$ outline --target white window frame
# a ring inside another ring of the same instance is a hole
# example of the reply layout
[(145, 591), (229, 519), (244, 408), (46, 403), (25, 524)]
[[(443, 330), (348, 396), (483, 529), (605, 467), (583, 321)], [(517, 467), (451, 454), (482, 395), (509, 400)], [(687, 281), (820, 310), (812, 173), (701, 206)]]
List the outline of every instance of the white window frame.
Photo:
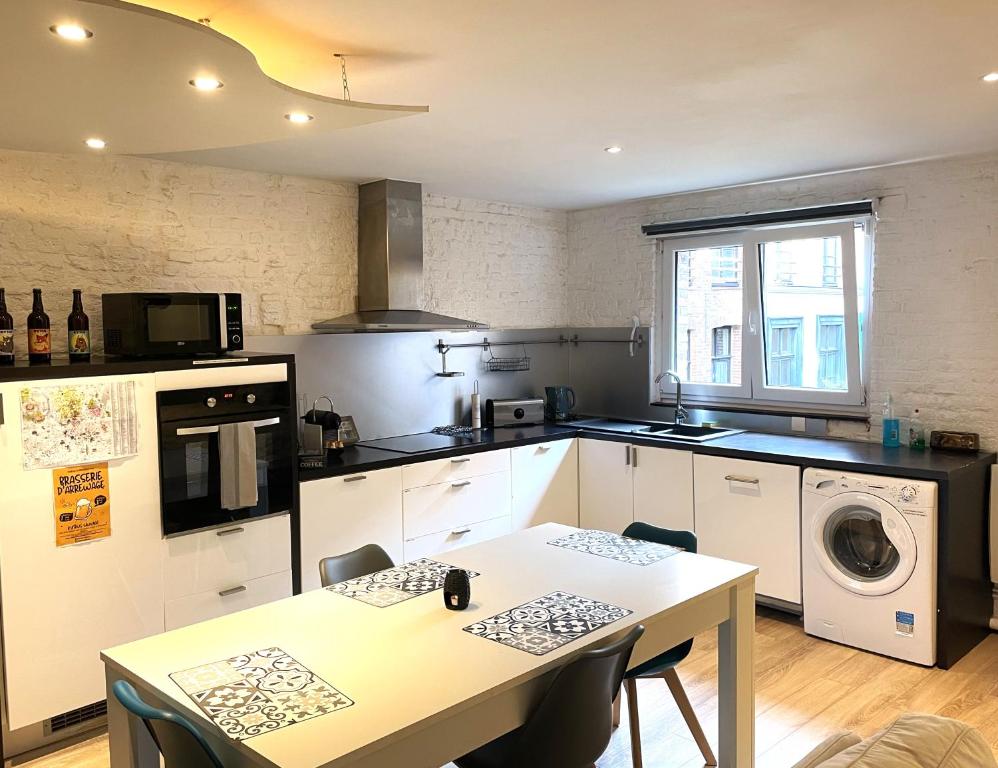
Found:
[[(660, 238), (658, 255), (662, 277), (659, 322), (663, 332), (658, 349), (659, 360), (663, 361), (659, 367), (661, 371), (674, 370), (677, 358), (672, 346), (675, 330), (676, 292), (675, 288), (676, 262), (675, 251), (706, 248), (717, 248), (741, 244), (741, 236), (737, 233), (727, 232), (688, 238)], [(695, 398), (714, 399), (721, 401), (752, 399), (751, 383), (745, 374), (746, 334), (749, 323), (748, 307), (744, 305), (750, 279), (749, 272), (746, 268), (746, 253), (742, 251), (742, 272), (740, 284), (736, 286), (719, 286), (714, 289), (737, 291), (742, 295), (742, 330), (739, 343), (740, 356), (743, 362), (741, 384), (715, 384), (682, 382), (684, 396)], [(660, 382), (659, 395), (670, 395), (674, 401), (675, 385), (665, 377)], [(732, 356), (735, 348), (732, 337)]]
[[(730, 405), (743, 409), (775, 410), (788, 412), (866, 414), (866, 399), (863, 381), (866, 350), (860, 350), (859, 311), (863, 311), (866, 320), (865, 339), (869, 342), (869, 304), (872, 263), (872, 217), (859, 217), (827, 222), (780, 225), (701, 234), (658, 238), (659, 303), (658, 322), (662, 331), (655, 351), (657, 371), (671, 370), (676, 359), (673, 343), (675, 324), (675, 290), (676, 250), (742, 245), (742, 331), (740, 335), (742, 369), (740, 385), (683, 383), (684, 398), (689, 404), (707, 407)], [(804, 388), (768, 387), (765, 382), (766, 346), (762, 283), (762, 263), (761, 244), (777, 240), (800, 239), (832, 236), (840, 237), (847, 390), (842, 391)], [(855, 228), (861, 224), (867, 235), (867, 251), (864, 255), (866, 296), (858, 297)], [(661, 403), (675, 402), (675, 385), (666, 376), (653, 391)]]

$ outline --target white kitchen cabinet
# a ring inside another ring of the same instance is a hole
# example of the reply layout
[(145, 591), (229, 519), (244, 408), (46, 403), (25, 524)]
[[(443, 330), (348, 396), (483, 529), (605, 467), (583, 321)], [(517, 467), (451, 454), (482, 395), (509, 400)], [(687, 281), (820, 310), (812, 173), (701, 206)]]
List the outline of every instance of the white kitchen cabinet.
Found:
[[(126, 377), (100, 377), (0, 384), (3, 417), (0, 421), (0, 476), (3, 488), (0, 509), (0, 578), (2, 582), (6, 725), (15, 730), (105, 699), (106, 692), (101, 650), (164, 631), (164, 544), (161, 533), (155, 390), (151, 374)], [(53, 515), (53, 475), (51, 469), (24, 470), (19, 409), (21, 387), (98, 384), (124, 380), (134, 381), (138, 439), (138, 454), (109, 461), (111, 533), (110, 537), (57, 548)]]
[[(402, 493), (405, 540), (404, 551), (406, 560), (416, 559), (510, 532), (511, 500), (509, 462), (509, 449), (503, 449), (495, 456), (485, 459), (488, 454), (476, 454), (478, 461), (450, 463), (449, 459), (430, 463), (437, 465), (432, 472), (418, 465), (408, 465), (403, 470), (403, 480), (416, 476), (436, 479), (442, 476), (450, 478), (445, 482), (406, 488)], [(502, 466), (503, 471), (479, 475), (472, 473), (492, 470)]]
[(483, 452), (409, 464), (402, 467), (403, 490), (501, 472), (508, 472), (510, 468), (510, 449), (499, 449)]
[(403, 508), (404, 534), (407, 541), (426, 535), (459, 528), (472, 524), (510, 515), (510, 472), (500, 472), (478, 477), (472, 477), (405, 490), (403, 494)]
[[(291, 570), (290, 515), (279, 515), (262, 519), (241, 521), (228, 526), (174, 537), (166, 540), (167, 558), (164, 566), (165, 582), (165, 596), (168, 601), (204, 592), (213, 593), (239, 586), (252, 579)], [(291, 596), (290, 586), (287, 594), (281, 596)]]
[(511, 453), (512, 509), (512, 529), (518, 530), (549, 522), (579, 526), (579, 464), (578, 441), (574, 439), (564, 439), (543, 443), (513, 448)]
[(800, 525), (800, 469), (793, 466), (701, 455), (694, 456), (694, 486), (696, 529), (699, 553), (756, 565), (760, 568), (756, 584), (756, 594), (794, 604), (801, 604)]
[(315, 480), (302, 483), (300, 487), (301, 555), (302, 591), (320, 588), (318, 564), (322, 558), (347, 552), (368, 544), (379, 544), (397, 564), (403, 560), (402, 467), (395, 467), (356, 474)]
[(412, 539), (405, 541), (405, 560), (410, 561), (427, 557), (431, 558), (453, 549), (482, 542), (511, 533), (509, 515)]
[(166, 601), (165, 610), (165, 627), (167, 631), (279, 600), (290, 596), (292, 592), (292, 578), (291, 571), (287, 570), (252, 579), (248, 579), (237, 585), (217, 590), (212, 590), (189, 595)]
[(693, 454), (689, 451), (654, 447), (631, 445), (631, 464), (633, 483), (633, 519), (673, 530), (694, 530)]
[(626, 443), (599, 440), (579, 439), (579, 521), (582, 528), (602, 530), (620, 534), (634, 519), (631, 457), (631, 446)]

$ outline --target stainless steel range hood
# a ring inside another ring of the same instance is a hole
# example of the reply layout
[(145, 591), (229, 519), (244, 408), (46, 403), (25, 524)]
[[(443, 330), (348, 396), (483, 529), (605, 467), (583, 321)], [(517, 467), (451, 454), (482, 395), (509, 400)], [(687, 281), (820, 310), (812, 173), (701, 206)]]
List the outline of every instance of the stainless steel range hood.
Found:
[(359, 308), (357, 312), (312, 324), (314, 330), (331, 333), (375, 331), (475, 330), (489, 328), (484, 324), (423, 311), (423, 245), (421, 184), (392, 180), (382, 180), (359, 186), (358, 269)]

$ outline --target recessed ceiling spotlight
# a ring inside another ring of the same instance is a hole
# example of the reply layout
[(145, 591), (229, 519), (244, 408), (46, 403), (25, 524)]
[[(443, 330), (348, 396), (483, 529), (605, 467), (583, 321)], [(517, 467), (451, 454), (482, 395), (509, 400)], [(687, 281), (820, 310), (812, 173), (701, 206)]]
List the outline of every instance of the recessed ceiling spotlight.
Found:
[(93, 33), (80, 25), (73, 23), (66, 23), (50, 26), (49, 30), (54, 34), (67, 40), (78, 41), (84, 40), (92, 37)]
[(296, 111), (297, 112), (292, 112), (285, 115), (285, 119), (286, 119), (293, 123), (300, 124), (307, 123), (314, 120), (314, 116), (310, 114)]
[(611, 154), (617, 154), (622, 152), (622, 147), (617, 145), (613, 145), (604, 148), (604, 152)]
[(223, 83), (216, 78), (208, 76), (199, 76), (190, 80), (189, 84), (199, 90), (204, 91), (210, 91), (219, 89), (223, 87)]
[(97, 150), (102, 150), (106, 148), (107, 144), (105, 140), (96, 137), (92, 137), (85, 140), (86, 146), (92, 149)]
[(983, 81), (991, 83), (994, 82), (998, 82), (998, 72), (990, 72), (980, 77)]

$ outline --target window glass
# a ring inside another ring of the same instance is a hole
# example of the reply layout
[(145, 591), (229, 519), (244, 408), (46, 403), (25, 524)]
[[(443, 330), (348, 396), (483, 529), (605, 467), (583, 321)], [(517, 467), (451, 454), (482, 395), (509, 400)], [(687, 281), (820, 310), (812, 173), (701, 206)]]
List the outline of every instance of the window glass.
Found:
[[(741, 384), (741, 365), (740, 332), (743, 308), (743, 294), (740, 287), (743, 277), (742, 246), (723, 246), (679, 250), (675, 251), (675, 315), (673, 339), (675, 354), (675, 369), (686, 373), (685, 382), (709, 384), (716, 383), (737, 385)], [(721, 336), (714, 332), (725, 328)]]
[(713, 329), (712, 376), (713, 383), (730, 383), (731, 375), (731, 347), (732, 329), (730, 325)]
[(844, 296), (842, 281), (841, 238), (835, 236), (766, 241), (760, 244), (762, 279), (762, 307), (766, 331), (765, 340), (766, 386), (774, 387), (847, 390), (847, 378), (844, 336)]
[(844, 320), (843, 316), (818, 316), (817, 338), (819, 363), (817, 387), (827, 389), (845, 389), (847, 385), (846, 376)]

